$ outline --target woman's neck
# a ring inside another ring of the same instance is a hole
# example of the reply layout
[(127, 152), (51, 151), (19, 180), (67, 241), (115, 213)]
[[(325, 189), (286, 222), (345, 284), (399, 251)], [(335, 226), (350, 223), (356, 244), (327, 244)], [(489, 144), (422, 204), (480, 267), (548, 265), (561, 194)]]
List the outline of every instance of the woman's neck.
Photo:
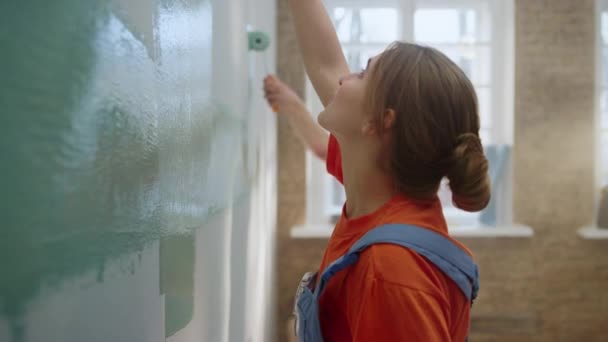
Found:
[(346, 215), (350, 218), (355, 218), (372, 213), (394, 197), (397, 193), (390, 176), (378, 166), (377, 160), (369, 150), (359, 147), (341, 145), (342, 162), (343, 178), (347, 201), (346, 202)]

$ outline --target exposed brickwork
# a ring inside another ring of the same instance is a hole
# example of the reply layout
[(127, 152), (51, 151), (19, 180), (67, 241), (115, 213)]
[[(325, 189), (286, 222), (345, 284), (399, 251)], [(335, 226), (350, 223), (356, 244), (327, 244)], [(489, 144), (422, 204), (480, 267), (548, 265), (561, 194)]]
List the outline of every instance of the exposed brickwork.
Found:
[[(285, 323), (292, 311), (291, 299), (302, 274), (309, 268), (301, 263), (319, 261), (323, 250), (322, 246), (310, 248), (305, 246), (311, 242), (290, 239), (289, 234), (291, 228), (295, 225), (304, 223), (305, 215), (306, 190), (305, 157), (304, 149), (289, 126), (288, 122), (279, 112), (278, 119), (278, 203), (277, 270), (277, 304), (278, 308), (276, 327), (277, 341), (287, 341)], [(305, 94), (305, 74), (289, 13), (287, 0), (277, 0), (277, 33), (278, 41), (277, 50), (278, 76), (295, 90), (301, 97)]]
[[(516, 221), (530, 225), (535, 231), (534, 238), (516, 239), (462, 239), (472, 249), (481, 268), (481, 293), (473, 309), (471, 340), (476, 342), (493, 341), (605, 341), (608, 334), (608, 241), (586, 241), (577, 236), (576, 229), (593, 221), (594, 161), (594, 109), (595, 37), (594, 0), (516, 0), (516, 41), (514, 181), (514, 213)], [(288, 234), (292, 226), (303, 222), (305, 215), (305, 162), (303, 150), (284, 120), (279, 120), (279, 189), (278, 296), (277, 333), (278, 341), (286, 341), (285, 322), (291, 311), (291, 298), (302, 273), (318, 266), (326, 240), (291, 240)], [(289, 18), (286, 0), (278, 0), (279, 74), (302, 95), (304, 87), (304, 74)]]

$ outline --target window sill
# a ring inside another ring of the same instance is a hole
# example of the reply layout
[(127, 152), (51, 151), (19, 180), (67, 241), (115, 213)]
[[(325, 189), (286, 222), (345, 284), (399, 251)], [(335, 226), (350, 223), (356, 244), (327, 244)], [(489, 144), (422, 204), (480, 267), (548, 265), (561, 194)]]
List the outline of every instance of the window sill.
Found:
[(454, 237), (471, 238), (531, 238), (534, 234), (533, 229), (527, 226), (514, 224), (513, 225), (499, 226), (493, 227), (477, 225), (469, 226), (461, 225), (463, 226), (451, 226), (449, 229), (449, 234)]
[(594, 226), (588, 226), (582, 228), (578, 230), (578, 234), (582, 239), (597, 240), (608, 239), (608, 228), (601, 228)]
[[(469, 238), (528, 238), (534, 235), (533, 230), (529, 227), (521, 225), (513, 225), (497, 227), (471, 226), (466, 226), (452, 226), (449, 230), (450, 235), (454, 237)], [(293, 227), (291, 231), (291, 237), (297, 239), (326, 239), (331, 236), (334, 226), (329, 224), (314, 224), (310, 225), (302, 225)]]
[(327, 224), (306, 224), (304, 225), (296, 226), (291, 229), (291, 237), (296, 239), (317, 238), (329, 238), (333, 231), (335, 225)]

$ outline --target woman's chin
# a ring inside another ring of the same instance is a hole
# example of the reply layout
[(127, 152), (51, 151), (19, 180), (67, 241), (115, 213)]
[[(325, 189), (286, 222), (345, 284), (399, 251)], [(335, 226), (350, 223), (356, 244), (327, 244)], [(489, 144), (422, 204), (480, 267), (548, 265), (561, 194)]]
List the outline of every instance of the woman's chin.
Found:
[(323, 111), (320, 112), (317, 117), (317, 121), (319, 125), (327, 130), (329, 129), (326, 126), (326, 116), (327, 114), (324, 109)]

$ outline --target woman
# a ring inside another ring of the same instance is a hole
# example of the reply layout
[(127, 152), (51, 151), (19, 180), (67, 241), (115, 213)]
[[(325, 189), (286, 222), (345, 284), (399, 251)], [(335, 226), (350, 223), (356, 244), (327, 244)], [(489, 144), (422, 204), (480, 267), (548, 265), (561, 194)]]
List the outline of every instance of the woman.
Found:
[[(370, 60), (366, 69), (357, 73), (350, 73), (331, 22), (320, 0), (289, 0), (292, 16), (307, 73), (325, 108), (318, 116), (318, 125), (314, 123), (295, 94), (273, 76), (265, 80), (266, 98), (271, 105), (287, 115), (300, 138), (321, 158), (325, 158), (328, 171), (344, 184), (347, 199), (340, 218), (330, 239), (320, 267), (321, 273), (335, 260), (344, 255), (354, 243), (375, 227), (391, 223), (415, 225), (442, 235), (469, 255), (467, 248), (450, 238), (437, 194), (441, 178), (448, 177), (455, 205), (464, 210), (477, 212), (486, 206), (490, 197), (487, 163), (479, 137), (479, 121), (477, 99), (473, 86), (461, 69), (435, 49), (399, 42), (393, 43), (383, 52)], [(464, 341), (468, 333), (471, 302), (455, 282), (426, 258), (410, 249), (390, 244), (376, 244), (363, 251), (356, 263), (333, 276), (320, 296), (318, 318), (324, 341)]]

